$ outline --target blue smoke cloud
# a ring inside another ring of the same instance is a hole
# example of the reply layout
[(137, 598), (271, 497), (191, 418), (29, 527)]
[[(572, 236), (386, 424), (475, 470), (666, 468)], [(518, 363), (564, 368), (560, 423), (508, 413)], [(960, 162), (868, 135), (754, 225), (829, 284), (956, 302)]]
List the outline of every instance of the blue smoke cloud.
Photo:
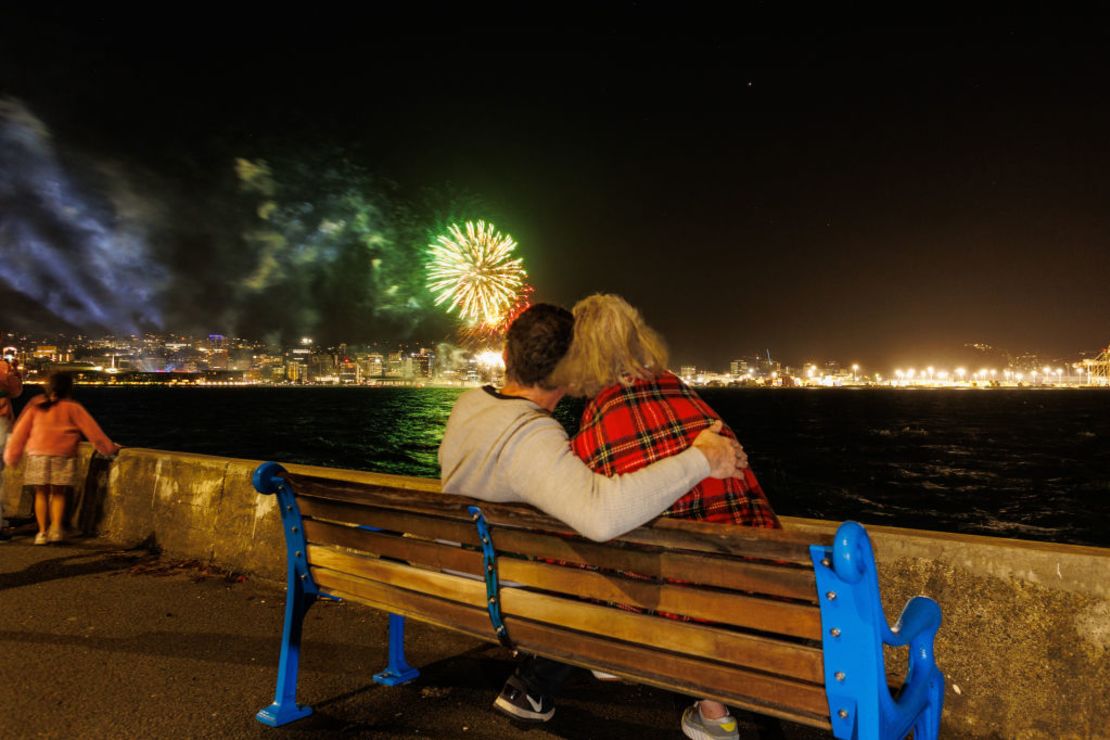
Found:
[(102, 166), (82, 175), (99, 179), (98, 187), (89, 187), (68, 170), (46, 126), (18, 101), (0, 99), (0, 282), (46, 309), (53, 317), (72, 326), (131, 334), (163, 326), (157, 296), (167, 280), (166, 270), (151, 258), (146, 236), (145, 202), (109, 169)]

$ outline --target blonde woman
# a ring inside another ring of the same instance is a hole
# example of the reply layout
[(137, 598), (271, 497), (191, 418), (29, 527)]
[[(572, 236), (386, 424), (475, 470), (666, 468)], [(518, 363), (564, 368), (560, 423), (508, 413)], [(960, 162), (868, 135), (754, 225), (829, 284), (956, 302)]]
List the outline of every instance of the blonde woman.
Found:
[[(556, 372), (557, 383), (568, 386), (570, 394), (589, 397), (577, 434), (571, 441), (573, 450), (594, 470), (610, 476), (633, 472), (657, 460), (683, 452), (700, 432), (720, 418), (691, 388), (667, 369), (667, 351), (661, 336), (645, 324), (639, 312), (619, 296), (598, 294), (579, 301), (573, 310), (575, 320), (573, 344)], [(667, 516), (746, 526), (777, 528), (781, 526), (754, 474), (745, 466), (740, 477), (725, 479), (704, 479), (663, 513)], [(685, 736), (697, 739), (738, 738), (736, 721), (721, 703), (704, 699), (685, 710), (681, 723)], [(721, 433), (735, 439), (734, 433), (725, 425)]]

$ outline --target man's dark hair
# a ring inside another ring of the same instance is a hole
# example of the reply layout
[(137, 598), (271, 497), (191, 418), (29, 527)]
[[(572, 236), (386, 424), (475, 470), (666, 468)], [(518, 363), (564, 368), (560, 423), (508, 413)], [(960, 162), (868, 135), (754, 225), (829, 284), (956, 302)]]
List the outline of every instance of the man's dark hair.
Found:
[(512, 324), (507, 332), (506, 371), (507, 377), (525, 386), (537, 385), (549, 390), (548, 377), (569, 349), (572, 340), (574, 319), (570, 311), (558, 306), (540, 303), (532, 306), (521, 314)]

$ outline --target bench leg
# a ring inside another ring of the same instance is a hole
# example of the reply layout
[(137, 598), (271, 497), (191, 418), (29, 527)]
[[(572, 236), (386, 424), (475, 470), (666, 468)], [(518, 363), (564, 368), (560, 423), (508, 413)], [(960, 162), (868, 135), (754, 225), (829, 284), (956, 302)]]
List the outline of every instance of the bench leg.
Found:
[(255, 717), (262, 723), (272, 727), (284, 725), (302, 718), (312, 713), (312, 707), (296, 704), (296, 697), (302, 629), (304, 616), (315, 600), (315, 595), (305, 594), (304, 590), (297, 578), (291, 578), (291, 587), (287, 594), (285, 619), (274, 703), (258, 712)]
[(405, 617), (395, 614), (389, 614), (389, 655), (387, 668), (383, 671), (374, 675), (373, 680), (381, 685), (394, 686), (410, 682), (419, 676), (419, 670), (410, 666), (405, 659), (404, 652), (404, 633)]
[(943, 677), (938, 670), (929, 685), (928, 696), (929, 694), (928, 704), (924, 709), (914, 725), (914, 740), (936, 740), (939, 736), (944, 697), (944, 686)]

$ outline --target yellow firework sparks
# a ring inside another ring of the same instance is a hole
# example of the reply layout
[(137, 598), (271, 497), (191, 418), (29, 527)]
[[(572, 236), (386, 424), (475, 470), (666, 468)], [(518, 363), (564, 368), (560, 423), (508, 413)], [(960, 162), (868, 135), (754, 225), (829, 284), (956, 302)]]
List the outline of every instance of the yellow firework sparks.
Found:
[(495, 326), (501, 323), (509, 310), (516, 302), (527, 275), (522, 265), (523, 259), (512, 257), (516, 244), (512, 237), (497, 232), (493, 224), (466, 222), (464, 229), (454, 224), (429, 247), (428, 287), (435, 295), (435, 305), (449, 304), (448, 311), (457, 311), (460, 317), (470, 325)]

